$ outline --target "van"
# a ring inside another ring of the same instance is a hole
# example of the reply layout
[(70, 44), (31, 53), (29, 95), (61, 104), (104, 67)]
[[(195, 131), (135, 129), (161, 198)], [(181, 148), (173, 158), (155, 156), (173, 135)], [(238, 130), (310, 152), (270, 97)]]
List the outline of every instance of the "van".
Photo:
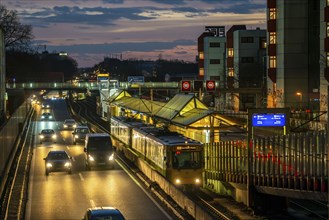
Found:
[(91, 167), (98, 166), (104, 166), (113, 168), (115, 163), (114, 158), (114, 150), (111, 139), (109, 134), (105, 133), (90, 133), (86, 135), (84, 151), (85, 152), (86, 168), (89, 171)]

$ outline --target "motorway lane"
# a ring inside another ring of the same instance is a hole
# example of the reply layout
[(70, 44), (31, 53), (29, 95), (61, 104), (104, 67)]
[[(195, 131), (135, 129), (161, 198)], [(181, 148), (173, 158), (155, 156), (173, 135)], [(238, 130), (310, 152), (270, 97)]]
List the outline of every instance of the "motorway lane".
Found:
[[(90, 171), (85, 171), (83, 145), (72, 145), (72, 131), (64, 131), (60, 129), (63, 121), (56, 121), (60, 118), (62, 120), (68, 117), (62, 108), (66, 108), (65, 101), (61, 100), (54, 100), (54, 108), (49, 110), (54, 113), (55, 121), (35, 121), (35, 134), (39, 133), (42, 128), (52, 128), (56, 130), (58, 137), (56, 143), (44, 143), (40, 144), (38, 135), (35, 135), (32, 164), (31, 168), (29, 185), (28, 200), (25, 219), (82, 219), (85, 211), (88, 207), (107, 206), (114, 206), (120, 209), (127, 219), (160, 219), (171, 219), (167, 213), (159, 206), (145, 190), (141, 187), (117, 164), (113, 170), (109, 170), (98, 168), (93, 169)], [(60, 150), (66, 150), (73, 157), (72, 161), (73, 167), (71, 176), (65, 172), (50, 173), (48, 177), (45, 174), (45, 164), (43, 159), (50, 150)], [(39, 114), (46, 110), (37, 109)], [(56, 113), (59, 107), (60, 114)]]

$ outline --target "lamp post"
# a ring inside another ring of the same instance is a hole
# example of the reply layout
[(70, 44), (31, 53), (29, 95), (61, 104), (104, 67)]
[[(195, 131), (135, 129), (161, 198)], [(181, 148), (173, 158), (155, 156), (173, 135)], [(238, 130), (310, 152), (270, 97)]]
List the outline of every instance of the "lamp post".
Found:
[(299, 96), (299, 101), (300, 103), (299, 102), (300, 106), (300, 110), (302, 110), (302, 93), (301, 92), (297, 92), (296, 95)]

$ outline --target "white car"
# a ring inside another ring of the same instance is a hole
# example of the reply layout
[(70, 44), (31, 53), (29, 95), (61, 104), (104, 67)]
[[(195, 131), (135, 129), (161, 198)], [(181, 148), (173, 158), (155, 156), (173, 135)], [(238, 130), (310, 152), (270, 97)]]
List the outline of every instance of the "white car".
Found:
[(42, 144), (44, 142), (52, 142), (56, 143), (56, 137), (57, 139), (56, 132), (52, 129), (45, 129), (41, 130), (41, 131), (39, 135), (40, 144)]
[(73, 130), (74, 129), (77, 127), (77, 122), (73, 119), (66, 119), (63, 124), (63, 129)]

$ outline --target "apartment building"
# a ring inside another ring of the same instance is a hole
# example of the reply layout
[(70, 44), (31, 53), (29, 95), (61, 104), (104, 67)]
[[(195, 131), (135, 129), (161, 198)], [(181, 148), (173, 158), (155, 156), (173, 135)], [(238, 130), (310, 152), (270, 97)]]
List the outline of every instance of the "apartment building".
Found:
[[(267, 64), (268, 68), (267, 70), (268, 78), (267, 87), (268, 107), (273, 108), (290, 107), (294, 110), (304, 110), (309, 109), (314, 111), (319, 110), (320, 106), (319, 97), (320, 99), (320, 84), (327, 84), (320, 75), (320, 43), (324, 37), (320, 37), (320, 21), (323, 20), (323, 12), (326, 7), (322, 0), (323, 7), (320, 11), (320, 1), (302, 0), (267, 0)], [(321, 55), (326, 57), (324, 50)], [(325, 58), (322, 62), (326, 62)]]

